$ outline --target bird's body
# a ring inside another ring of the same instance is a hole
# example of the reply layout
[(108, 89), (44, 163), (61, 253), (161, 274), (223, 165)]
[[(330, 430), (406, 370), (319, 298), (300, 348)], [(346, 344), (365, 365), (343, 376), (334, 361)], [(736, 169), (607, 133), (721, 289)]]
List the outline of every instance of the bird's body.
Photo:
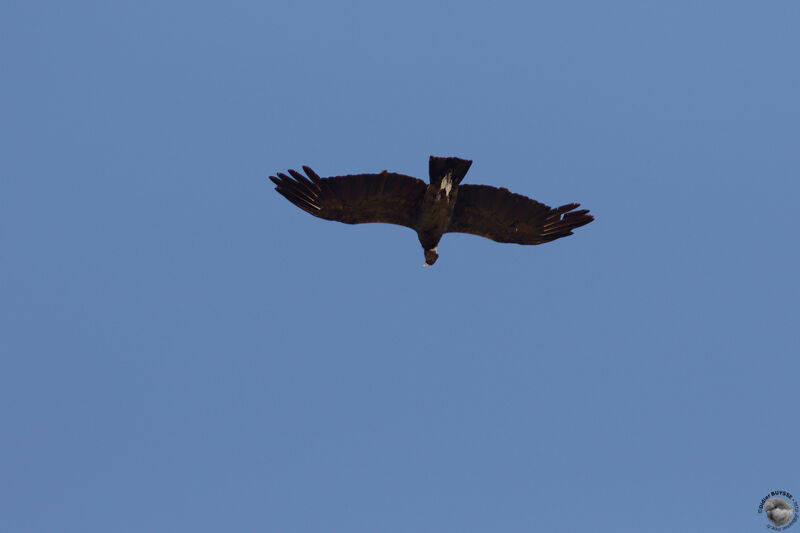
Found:
[(430, 183), (426, 188), (414, 227), (425, 254), (426, 266), (432, 265), (438, 257), (437, 249), (439, 241), (449, 227), (453, 217), (460, 183), (471, 165), (471, 161), (454, 158), (437, 158), (431, 157), (429, 165)]
[(470, 167), (472, 161), (451, 157), (431, 157), (429, 164), (429, 185), (413, 177), (388, 172), (321, 178), (308, 167), (303, 167), (307, 177), (293, 170), (270, 178), (276, 185), (276, 190), (300, 208), (317, 217), (351, 224), (375, 222), (398, 224), (415, 230), (425, 253), (426, 266), (433, 264), (438, 257), (437, 246), (442, 236), (448, 232), (470, 233), (501, 242), (524, 244), (539, 244), (572, 234), (571, 230), (594, 220), (587, 210), (574, 211), (580, 204), (568, 204), (554, 209), (529, 198), (490, 186), (460, 184)]

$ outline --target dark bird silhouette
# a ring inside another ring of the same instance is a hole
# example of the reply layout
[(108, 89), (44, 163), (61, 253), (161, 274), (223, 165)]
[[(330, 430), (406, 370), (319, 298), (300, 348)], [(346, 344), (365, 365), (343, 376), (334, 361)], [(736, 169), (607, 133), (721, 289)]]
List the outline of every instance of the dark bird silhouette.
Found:
[(572, 234), (572, 230), (594, 220), (587, 210), (576, 210), (581, 204), (572, 203), (553, 208), (524, 196), (486, 185), (460, 185), (473, 161), (450, 157), (431, 156), (429, 162), (429, 184), (410, 176), (384, 171), (377, 174), (362, 174), (321, 178), (310, 167), (304, 166), (305, 176), (294, 170), (288, 170), (290, 176), (282, 173), (270, 177), (279, 193), (305, 211), (320, 218), (352, 224), (367, 223), (389, 223), (408, 227), (416, 231), (425, 254), (425, 267), (434, 264), (438, 257), (437, 246), (444, 233), (468, 233), (488, 238), (498, 242), (532, 245), (545, 243)]

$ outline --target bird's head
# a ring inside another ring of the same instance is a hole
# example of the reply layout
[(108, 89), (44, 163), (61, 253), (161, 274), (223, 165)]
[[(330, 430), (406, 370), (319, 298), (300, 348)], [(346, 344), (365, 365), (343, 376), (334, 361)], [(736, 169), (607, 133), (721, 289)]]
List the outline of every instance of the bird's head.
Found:
[(430, 266), (434, 264), (438, 258), (437, 247), (430, 249), (424, 249), (425, 260), (425, 264), (422, 266)]

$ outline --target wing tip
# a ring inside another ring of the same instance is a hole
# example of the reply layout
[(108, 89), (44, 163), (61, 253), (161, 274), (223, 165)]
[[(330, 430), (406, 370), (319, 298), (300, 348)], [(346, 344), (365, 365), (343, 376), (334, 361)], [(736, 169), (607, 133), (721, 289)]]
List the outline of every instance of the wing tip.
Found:
[(551, 210), (550, 221), (545, 225), (543, 234), (546, 238), (546, 242), (574, 234), (572, 230), (590, 223), (594, 220), (594, 216), (590, 214), (588, 209), (573, 211), (581, 205), (577, 203), (570, 203)]
[[(310, 179), (293, 169), (288, 169), (289, 175), (281, 172), (276, 173), (276, 176), (269, 176), (269, 179), (276, 185), (275, 190), (296, 206), (310, 214), (318, 216), (318, 212), (321, 211), (319, 183)], [(319, 178), (312, 170), (311, 174), (319, 180)], [(310, 171), (309, 167), (303, 167), (305, 170)]]

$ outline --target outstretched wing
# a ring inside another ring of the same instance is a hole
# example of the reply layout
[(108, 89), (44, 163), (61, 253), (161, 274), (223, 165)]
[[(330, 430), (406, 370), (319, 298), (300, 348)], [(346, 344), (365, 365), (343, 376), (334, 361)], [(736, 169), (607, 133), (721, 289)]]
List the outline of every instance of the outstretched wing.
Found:
[(413, 215), (427, 188), (423, 181), (409, 176), (384, 171), (379, 174), (364, 174), (321, 178), (309, 167), (303, 166), (307, 177), (293, 170), (289, 170), (291, 177), (282, 173), (269, 177), (276, 185), (276, 190), (290, 201), (305, 211), (320, 218), (352, 224), (377, 222), (394, 224), (411, 227)]
[(511, 192), (504, 188), (499, 188), (483, 185), (461, 185), (459, 189), (453, 217), (447, 232), (467, 233), (482, 236), (499, 242), (523, 244), (540, 244), (570, 235), (573, 229), (589, 223), (594, 219), (587, 210), (574, 211), (581, 204), (573, 203), (553, 208), (529, 198)]

